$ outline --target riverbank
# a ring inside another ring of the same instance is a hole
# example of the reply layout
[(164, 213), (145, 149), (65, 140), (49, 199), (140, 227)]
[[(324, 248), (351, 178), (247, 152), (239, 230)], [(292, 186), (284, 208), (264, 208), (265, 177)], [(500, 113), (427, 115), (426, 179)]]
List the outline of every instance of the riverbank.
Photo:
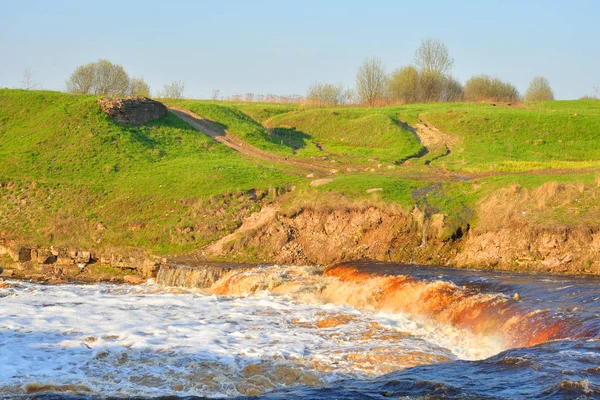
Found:
[(277, 104), (214, 102), (190, 100), (169, 102), (172, 113), (139, 126), (120, 124), (100, 109), (97, 98), (39, 91), (0, 90), (0, 267), (20, 273), (70, 280), (86, 274), (86, 279), (120, 279), (125, 275), (154, 276), (161, 263), (219, 262), (330, 265), (349, 260), (363, 259), (448, 266), (572, 274), (600, 274), (600, 172), (596, 161), (600, 102), (586, 101), (510, 104), (480, 104), (464, 103), (411, 105), (369, 109), (347, 108), (326, 109)]

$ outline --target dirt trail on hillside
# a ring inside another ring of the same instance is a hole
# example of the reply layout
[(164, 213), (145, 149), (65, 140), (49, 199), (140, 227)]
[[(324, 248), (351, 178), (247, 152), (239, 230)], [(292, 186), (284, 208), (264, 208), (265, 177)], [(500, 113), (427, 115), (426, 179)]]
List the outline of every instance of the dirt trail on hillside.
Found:
[(262, 227), (273, 220), (276, 216), (280, 208), (278, 204), (270, 204), (262, 207), (260, 211), (252, 214), (244, 220), (243, 224), (234, 232), (221, 238), (221, 239), (209, 246), (206, 250), (209, 255), (219, 255), (223, 254), (223, 249), (225, 245), (251, 231)]
[(275, 163), (291, 165), (297, 168), (299, 174), (304, 175), (308, 173), (331, 174), (330, 169), (325, 166), (314, 163), (298, 160), (290, 159), (286, 157), (267, 152), (249, 144), (228, 133), (220, 124), (204, 118), (188, 110), (178, 107), (168, 106), (168, 109), (195, 129), (216, 141), (236, 151), (249, 157)]
[(415, 133), (418, 137), (422, 145), (426, 147), (430, 153), (433, 153), (445, 150), (451, 151), (452, 147), (458, 140), (458, 138), (439, 130), (419, 117), (420, 123), (415, 124)]
[[(229, 133), (218, 123), (202, 117), (185, 108), (167, 105), (168, 109), (195, 129), (216, 141), (223, 144), (240, 153), (253, 158), (275, 163), (294, 166), (296, 175), (310, 176), (315, 178), (326, 176), (344, 175), (348, 172), (374, 171), (387, 167), (381, 164), (375, 165), (363, 165), (355, 164), (322, 162), (315, 160), (305, 160), (290, 158), (265, 151), (249, 144)], [(459, 177), (454, 174), (442, 169), (435, 169), (427, 172), (406, 170), (402, 177), (409, 179), (426, 180), (460, 180), (465, 178)]]

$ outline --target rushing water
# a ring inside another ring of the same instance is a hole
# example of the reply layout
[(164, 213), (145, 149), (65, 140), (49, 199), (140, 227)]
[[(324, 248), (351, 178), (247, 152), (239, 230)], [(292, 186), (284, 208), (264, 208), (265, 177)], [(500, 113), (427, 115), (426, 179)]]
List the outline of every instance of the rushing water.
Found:
[(44, 285), (14, 281), (0, 291), (0, 393), (5, 397), (77, 398), (185, 396), (214, 397), (256, 396), (275, 399), (436, 397), (445, 398), (600, 398), (600, 279), (474, 271), (374, 263), (358, 263), (325, 270), (313, 267), (242, 267), (223, 266), (163, 268), (156, 283), (136, 287), (107, 284), (83, 285)]

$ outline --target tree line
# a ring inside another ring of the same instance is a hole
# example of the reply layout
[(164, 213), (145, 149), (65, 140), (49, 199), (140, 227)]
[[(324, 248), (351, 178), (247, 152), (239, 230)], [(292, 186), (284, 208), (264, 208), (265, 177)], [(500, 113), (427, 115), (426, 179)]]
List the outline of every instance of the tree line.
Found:
[[(68, 92), (79, 94), (91, 94), (99, 96), (115, 97), (134, 96), (151, 97), (151, 92), (150, 87), (143, 78), (137, 77), (130, 77), (121, 65), (114, 64), (108, 60), (104, 59), (77, 67), (66, 82), (66, 88)], [(180, 81), (174, 81), (168, 84), (165, 84), (162, 90), (156, 93), (156, 97), (177, 99), (182, 98), (185, 84)]]
[(451, 73), (454, 62), (444, 42), (434, 39), (425, 39), (415, 52), (413, 63), (399, 68), (387, 74), (381, 61), (377, 58), (368, 58), (360, 66), (356, 74), (354, 90), (348, 89), (343, 86), (326, 83), (315, 83), (308, 88), (307, 101), (318, 106), (333, 106), (354, 103), (365, 105), (370, 107), (382, 105), (439, 102), (469, 101), (478, 102), (506, 102), (554, 100), (554, 94), (547, 79), (543, 77), (535, 77), (522, 98), (516, 87), (510, 83), (484, 74), (471, 77), (463, 86)]

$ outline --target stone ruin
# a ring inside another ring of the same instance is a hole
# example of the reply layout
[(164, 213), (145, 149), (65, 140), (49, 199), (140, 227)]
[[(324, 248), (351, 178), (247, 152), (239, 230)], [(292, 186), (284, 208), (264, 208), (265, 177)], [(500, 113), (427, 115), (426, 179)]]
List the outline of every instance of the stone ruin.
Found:
[(167, 109), (165, 105), (154, 100), (144, 97), (128, 97), (126, 98), (103, 98), (98, 100), (98, 103), (103, 112), (104, 112), (114, 120), (120, 124), (138, 126), (142, 125), (150, 121), (166, 117), (167, 115)]

